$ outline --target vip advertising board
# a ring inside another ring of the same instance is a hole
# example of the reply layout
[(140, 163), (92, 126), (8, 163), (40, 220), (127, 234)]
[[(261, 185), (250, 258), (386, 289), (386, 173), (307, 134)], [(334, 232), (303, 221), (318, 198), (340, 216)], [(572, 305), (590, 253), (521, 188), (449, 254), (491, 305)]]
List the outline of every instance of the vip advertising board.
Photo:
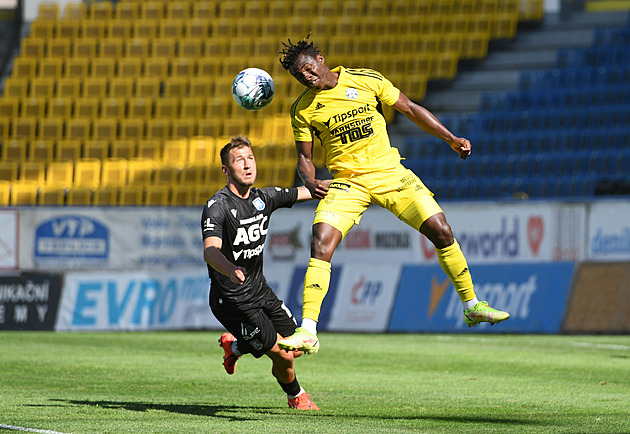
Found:
[[(511, 316), (507, 321), (497, 325), (481, 324), (477, 326), (477, 330), (487, 332), (514, 332), (557, 333), (560, 328), (570, 285), (574, 266), (574, 262), (561, 262), (557, 263), (494, 265), (479, 265), (471, 268), (476, 294), (480, 300), (486, 300), (492, 307), (510, 312)], [(405, 266), (402, 272), (397, 296), (393, 308), (389, 331), (400, 332), (453, 332), (465, 330), (467, 326), (463, 317), (463, 306), (452, 285), (439, 266)]]
[(208, 305), (209, 281), (206, 269), (191, 269), (172, 272), (75, 272), (66, 274), (63, 292), (58, 313), (56, 329), (60, 331), (155, 330), (186, 329), (218, 329), (222, 327), (214, 317)]

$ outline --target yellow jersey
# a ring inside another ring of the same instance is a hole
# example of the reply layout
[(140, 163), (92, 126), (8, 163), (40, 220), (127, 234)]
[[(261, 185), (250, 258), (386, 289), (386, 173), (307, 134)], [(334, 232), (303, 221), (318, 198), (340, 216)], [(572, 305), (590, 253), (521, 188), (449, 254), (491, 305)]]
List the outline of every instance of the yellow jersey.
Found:
[(378, 72), (370, 69), (345, 68), (340, 66), (331, 70), (338, 74), (338, 83), (334, 88), (321, 90), (307, 88), (296, 100), (291, 109), (291, 120), (295, 141), (313, 141), (314, 136), (318, 137), (326, 152), (326, 166), (332, 172), (344, 172), (367, 173), (395, 167), (400, 163), (401, 158), (397, 149), (391, 146), (387, 132), (385, 119), (377, 110), (378, 101), (392, 106), (398, 100), (400, 92), (391, 82)]

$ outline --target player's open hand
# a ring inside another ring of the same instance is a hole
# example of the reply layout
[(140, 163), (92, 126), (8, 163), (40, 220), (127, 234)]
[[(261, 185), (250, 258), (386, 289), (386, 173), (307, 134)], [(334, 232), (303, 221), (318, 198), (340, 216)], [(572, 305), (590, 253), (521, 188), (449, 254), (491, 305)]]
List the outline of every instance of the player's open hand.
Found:
[(451, 148), (456, 152), (459, 153), (461, 159), (466, 159), (471, 153), (471, 144), (469, 140), (461, 137), (456, 137), (453, 142), (450, 143)]

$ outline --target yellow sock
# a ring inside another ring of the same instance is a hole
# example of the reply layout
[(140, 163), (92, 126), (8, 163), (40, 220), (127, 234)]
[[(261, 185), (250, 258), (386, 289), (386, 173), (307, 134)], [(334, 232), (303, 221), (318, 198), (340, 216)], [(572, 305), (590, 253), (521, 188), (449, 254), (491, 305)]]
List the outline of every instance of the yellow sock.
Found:
[(303, 318), (308, 318), (317, 321), (320, 313), (322, 303), (329, 288), (331, 272), (331, 263), (314, 258), (310, 258), (305, 276), (303, 295)]
[(459, 296), (462, 301), (467, 301), (475, 298), (474, 286), (471, 277), (466, 260), (456, 239), (453, 244), (443, 249), (436, 249), (439, 262), (443, 270), (451, 280)]

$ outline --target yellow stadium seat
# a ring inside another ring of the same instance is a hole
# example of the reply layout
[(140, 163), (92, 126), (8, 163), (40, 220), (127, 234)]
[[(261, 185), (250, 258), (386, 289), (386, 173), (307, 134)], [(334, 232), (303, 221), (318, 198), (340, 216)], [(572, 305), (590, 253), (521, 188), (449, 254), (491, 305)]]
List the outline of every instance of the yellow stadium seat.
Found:
[(103, 39), (98, 42), (98, 57), (106, 57), (116, 59), (122, 58), (124, 51), (125, 42), (124, 38), (116, 37), (114, 38), (109, 38)]
[(28, 37), (23, 39), (21, 45), (20, 56), (33, 58), (40, 59), (45, 56), (46, 42), (43, 38)]
[(176, 50), (175, 40), (170, 37), (158, 37), (152, 41), (150, 55), (156, 58), (161, 58), (169, 60), (175, 56)]
[(223, 135), (223, 120), (216, 118), (206, 118), (198, 120), (198, 135), (207, 136), (211, 136), (216, 138)]
[(128, 160), (135, 158), (136, 145), (136, 141), (131, 139), (121, 139), (119, 140), (112, 140), (110, 148), (110, 154), (112, 158), (124, 158)]
[[(210, 31), (211, 27), (210, 20), (206, 18), (199, 17), (193, 18), (184, 22), (184, 26), (183, 33), (185, 38), (196, 38), (202, 40), (206, 39), (210, 37)], [(195, 2), (195, 5), (201, 4), (203, 2)]]
[(15, 206), (27, 206), (36, 205), (37, 201), (38, 189), (38, 184), (31, 182), (16, 182), (11, 185), (10, 205)]
[(195, 136), (190, 139), (187, 160), (189, 164), (205, 167), (214, 164), (214, 158), (216, 153), (216, 149), (215, 139), (210, 136)]
[(183, 168), (180, 173), (180, 182), (186, 184), (201, 184), (204, 182), (204, 178), (206, 167), (204, 166), (190, 166), (190, 165)]
[(22, 117), (20, 118), (15, 118), (11, 123), (11, 137), (14, 139), (22, 139), (26, 141), (30, 141), (34, 140), (36, 136), (37, 120), (36, 118), (28, 118)]
[(216, 96), (207, 99), (205, 106), (205, 116), (208, 118), (215, 118), (222, 119), (229, 118), (230, 112), (233, 104), (236, 104), (231, 96), (222, 97)]
[(5, 80), (3, 97), (8, 97), (23, 98), (28, 95), (30, 79), (29, 78), (12, 76)]
[(120, 119), (125, 116), (126, 108), (126, 100), (123, 98), (108, 97), (101, 100), (101, 112), (100, 116), (108, 118)]
[(54, 157), (55, 143), (53, 140), (47, 139), (40, 139), (31, 143), (29, 147), (29, 154), (28, 159), (33, 160), (52, 161)]
[(115, 206), (119, 204), (118, 195), (119, 197), (119, 189), (114, 186), (102, 186), (95, 190), (93, 196), (93, 204), (96, 206)]
[(200, 95), (211, 95), (214, 91), (214, 78), (202, 77), (192, 77), (189, 82), (189, 96), (196, 97)]
[(170, 77), (164, 81), (164, 96), (170, 98), (182, 98), (188, 96), (188, 78), (184, 77)]
[(120, 120), (120, 138), (124, 140), (131, 140), (138, 141), (143, 139), (145, 135), (145, 119), (141, 118), (124, 118)]
[(65, 60), (64, 77), (79, 78), (87, 77), (89, 69), (89, 59), (85, 57), (72, 57)]
[(69, 206), (91, 206), (93, 203), (93, 189), (89, 187), (82, 187), (74, 186), (68, 190), (66, 196), (66, 204)]
[(163, 161), (168, 162), (176, 165), (180, 164), (185, 166), (187, 162), (189, 145), (189, 141), (187, 136), (179, 138), (173, 138), (169, 139), (164, 142), (163, 153)]
[(149, 206), (168, 206), (170, 198), (170, 187), (166, 185), (145, 185), (144, 188), (145, 192), (144, 201), (144, 205)]
[(158, 33), (158, 26), (157, 21), (153, 20), (140, 19), (134, 22), (132, 26), (133, 30), (133, 34), (135, 38), (141, 38), (149, 40), (155, 39)]
[(151, 159), (137, 158), (128, 161), (128, 184), (147, 184), (152, 182), (156, 166), (156, 161)]
[(491, 39), (512, 39), (516, 35), (518, 20), (518, 12), (513, 13), (499, 13), (494, 15), (491, 21), (490, 34)]
[(222, 73), (223, 60), (222, 56), (208, 56), (198, 60), (197, 65), (197, 78), (207, 82), (214, 82), (213, 78), (221, 75)]
[(66, 161), (55, 161), (49, 162), (46, 171), (46, 186), (55, 186), (65, 188), (69, 188), (72, 186), (74, 177), (74, 161), (64, 160)]
[(124, 187), (119, 187), (119, 205), (124, 206), (142, 206), (144, 203), (144, 185), (129, 185)]
[(116, 68), (116, 60), (112, 58), (96, 58), (91, 60), (90, 71), (91, 77), (108, 78), (112, 78), (115, 74)]
[(157, 77), (141, 77), (136, 80), (135, 92), (135, 96), (139, 97), (150, 98), (157, 98), (160, 96), (161, 84), (161, 79)]
[[(58, 97), (47, 100), (47, 108), (48, 116), (54, 118), (59, 118), (63, 120), (67, 119), (71, 116), (73, 107), (73, 98), (59, 96)], [(58, 93), (59, 91), (60, 82), (58, 80)], [(78, 87), (77, 90), (78, 93)]]
[(118, 1), (114, 13), (116, 21), (132, 22), (138, 19), (140, 15), (139, 4), (135, 2)]
[(11, 182), (0, 178), (0, 206), (3, 207), (8, 207), (10, 203)]
[(190, 203), (186, 204), (186, 206), (202, 206), (216, 193), (217, 189), (215, 185), (211, 184), (195, 185), (193, 191), (192, 199)]
[(195, 75), (196, 69), (196, 61), (191, 57), (177, 57), (170, 62), (170, 75), (173, 77), (180, 77), (189, 78)]
[(39, 126), (38, 137), (42, 140), (54, 142), (60, 141), (63, 137), (64, 129), (64, 119), (57, 117), (50, 117), (44, 118), (39, 120)]
[(89, 119), (79, 118), (74, 118), (66, 120), (66, 135), (65, 133), (67, 139), (73, 139), (82, 141), (86, 140), (90, 137), (91, 129), (91, 122)]
[(137, 148), (137, 157), (140, 158), (152, 159), (157, 161), (161, 160), (162, 156), (162, 141), (159, 139), (147, 139), (138, 141)]
[(154, 100), (151, 98), (133, 97), (128, 100), (127, 105), (127, 114), (129, 118), (134, 119), (147, 119), (152, 117), (153, 111)]
[(23, 161), (20, 166), (19, 182), (33, 182), (39, 185), (43, 185), (46, 179), (47, 166), (45, 161), (41, 160), (34, 160), (30, 161)]
[(91, 20), (82, 20), (80, 25), (81, 27), (81, 38), (75, 40), (75, 44), (80, 41), (84, 39), (89, 39), (98, 40), (106, 36), (106, 22), (97, 21)]
[(25, 161), (27, 157), (28, 147), (26, 139), (14, 139), (3, 141), (1, 150), (0, 157), (3, 161), (13, 160), (20, 161)]
[(247, 120), (243, 118), (230, 118), (224, 120), (223, 127), (223, 134), (226, 136), (231, 137), (242, 134), (245, 134), (247, 129)]
[(79, 118), (94, 119), (99, 116), (99, 98), (91, 97), (83, 97), (75, 100), (74, 109), (74, 116)]
[(39, 77), (43, 77), (58, 78), (62, 76), (63, 66), (64, 64), (63, 59), (54, 57), (56, 58), (45, 58), (40, 60), (39, 65), (37, 76)]
[[(220, 59), (228, 55), (228, 38), (221, 36), (217, 37), (214, 37), (205, 41), (204, 46), (203, 58), (214, 60)], [(198, 60), (201, 62), (202, 59)]]
[(111, 20), (113, 16), (113, 4), (108, 1), (101, 1), (97, 2), (91, 2), (88, 15), (90, 19), (94, 20), (107, 21)]
[(193, 203), (195, 192), (195, 186), (192, 186), (184, 184), (176, 184), (171, 186), (171, 193), (169, 205), (174, 206), (189, 206), (193, 205)]
[(176, 138), (180, 137), (189, 138), (197, 134), (197, 122), (193, 119), (189, 119), (177, 118), (172, 121), (172, 128), (171, 135)]
[(88, 37), (84, 37), (86, 38), (81, 38), (75, 41), (72, 46), (72, 57), (77, 58), (90, 60), (96, 57), (98, 49), (98, 43), (96, 38)]
[(0, 180), (5, 180), (11, 182), (17, 181), (19, 172), (19, 166), (20, 162), (16, 160), (8, 160), (0, 159)]
[(154, 177), (154, 183), (160, 184), (176, 185), (179, 181), (180, 168), (178, 166), (171, 164), (167, 162), (162, 162), (161, 164), (157, 165), (155, 170)]
[(270, 18), (263, 20), (261, 24), (261, 37), (272, 37), (278, 39), (282, 39), (285, 32), (286, 24), (287, 20), (281, 16), (275, 15), (270, 15)]
[(202, 2), (194, 1), (192, 8), (192, 16), (196, 19), (201, 19), (210, 20), (216, 18), (216, 5), (211, 2)]
[(167, 38), (176, 40), (182, 37), (184, 32), (184, 20), (178, 19), (166, 19), (159, 22), (158, 27), (159, 38)]
[(25, 57), (18, 57), (14, 60), (12, 72), (12, 77), (31, 78), (35, 77), (37, 73), (39, 60), (35, 58)]
[(31, 97), (52, 98), (55, 92), (55, 79), (50, 77), (38, 77), (32, 79), (30, 85), (30, 91), (29, 93)]
[(90, 139), (85, 141), (84, 149), (83, 154), (84, 158), (97, 158), (103, 160), (109, 158), (110, 146), (110, 141), (107, 139)]
[(29, 36), (36, 38), (41, 38), (45, 40), (53, 39), (55, 28), (53, 20), (45, 20), (35, 19), (31, 24), (30, 32)]
[(65, 4), (64, 11), (64, 16), (66, 19), (81, 20), (85, 20), (87, 17), (87, 8), (86, 3), (81, 1), (75, 2), (69, 2)]
[(18, 117), (19, 113), (20, 105), (20, 99), (13, 97), (0, 97), (0, 117), (5, 118), (11, 118)]
[(181, 99), (180, 116), (187, 119), (193, 119), (197, 120), (203, 117), (205, 112), (204, 99), (201, 97), (187, 97)]
[(109, 96), (117, 98), (129, 98), (134, 95), (134, 91), (135, 79), (130, 77), (115, 77), (109, 80)]
[(128, 162), (126, 159), (118, 158), (107, 158), (102, 161), (101, 186), (119, 186), (127, 184), (128, 174)]
[(77, 77), (64, 77), (57, 79), (56, 96), (63, 99), (68, 103), (70, 103), (70, 110), (72, 110), (72, 100), (80, 96), (81, 92), (82, 84), (82, 79), (78, 79)]
[(56, 151), (55, 160), (68, 160), (75, 161), (81, 158), (82, 152), (82, 141), (75, 139), (66, 139), (60, 140), (57, 144)]
[(235, 37), (238, 38), (245, 37), (249, 38), (260, 33), (261, 26), (261, 22), (260, 18), (242, 18), (237, 20), (235, 24)]
[(163, 97), (155, 100), (155, 118), (160, 119), (172, 119), (178, 116), (179, 112), (179, 98), (173, 98)]
[(39, 186), (39, 192), (37, 202), (38, 205), (43, 206), (61, 206), (65, 205), (66, 188), (55, 186)]
[(46, 109), (46, 99), (42, 98), (30, 97), (22, 100), (21, 105), (21, 116), (28, 117), (32, 117), (39, 118), (44, 116)]
[(145, 77), (152, 77), (163, 78), (168, 75), (169, 64), (169, 60), (165, 58), (157, 57), (149, 57), (144, 60), (144, 65), (143, 69)]
[(489, 33), (483, 31), (479, 32), (466, 33), (462, 43), (462, 50), (461, 57), (465, 59), (473, 58), (478, 59), (482, 59), (486, 57), (489, 44)]
[(82, 158), (84, 159), (79, 159), (74, 162), (74, 186), (79, 187), (85, 187), (93, 189), (100, 187), (101, 169), (101, 160), (97, 158)]
[(69, 41), (74, 41), (79, 37), (81, 25), (81, 21), (74, 19), (62, 19), (56, 22), (56, 35), (57, 39), (65, 39)]
[[(125, 58), (118, 60), (119, 69), (118, 73), (119, 76), (139, 76), (141, 73), (142, 61), (148, 57), (150, 52), (150, 43), (148, 38), (143, 38), (137, 37), (127, 40), (125, 43)], [(122, 65), (127, 65), (130, 69), (123, 72), (120, 69)]]
[(149, 1), (141, 3), (141, 9), (140, 18), (142, 19), (161, 20), (165, 15), (165, 9), (164, 4), (160, 1)]
[(187, 20), (192, 17), (192, 7), (191, 2), (185, 1), (173, 1), (167, 3), (166, 18), (170, 20)]
[(164, 140), (171, 135), (172, 123), (171, 119), (165, 119), (149, 119), (146, 124), (146, 138), (151, 140), (155, 139), (163, 141)]

